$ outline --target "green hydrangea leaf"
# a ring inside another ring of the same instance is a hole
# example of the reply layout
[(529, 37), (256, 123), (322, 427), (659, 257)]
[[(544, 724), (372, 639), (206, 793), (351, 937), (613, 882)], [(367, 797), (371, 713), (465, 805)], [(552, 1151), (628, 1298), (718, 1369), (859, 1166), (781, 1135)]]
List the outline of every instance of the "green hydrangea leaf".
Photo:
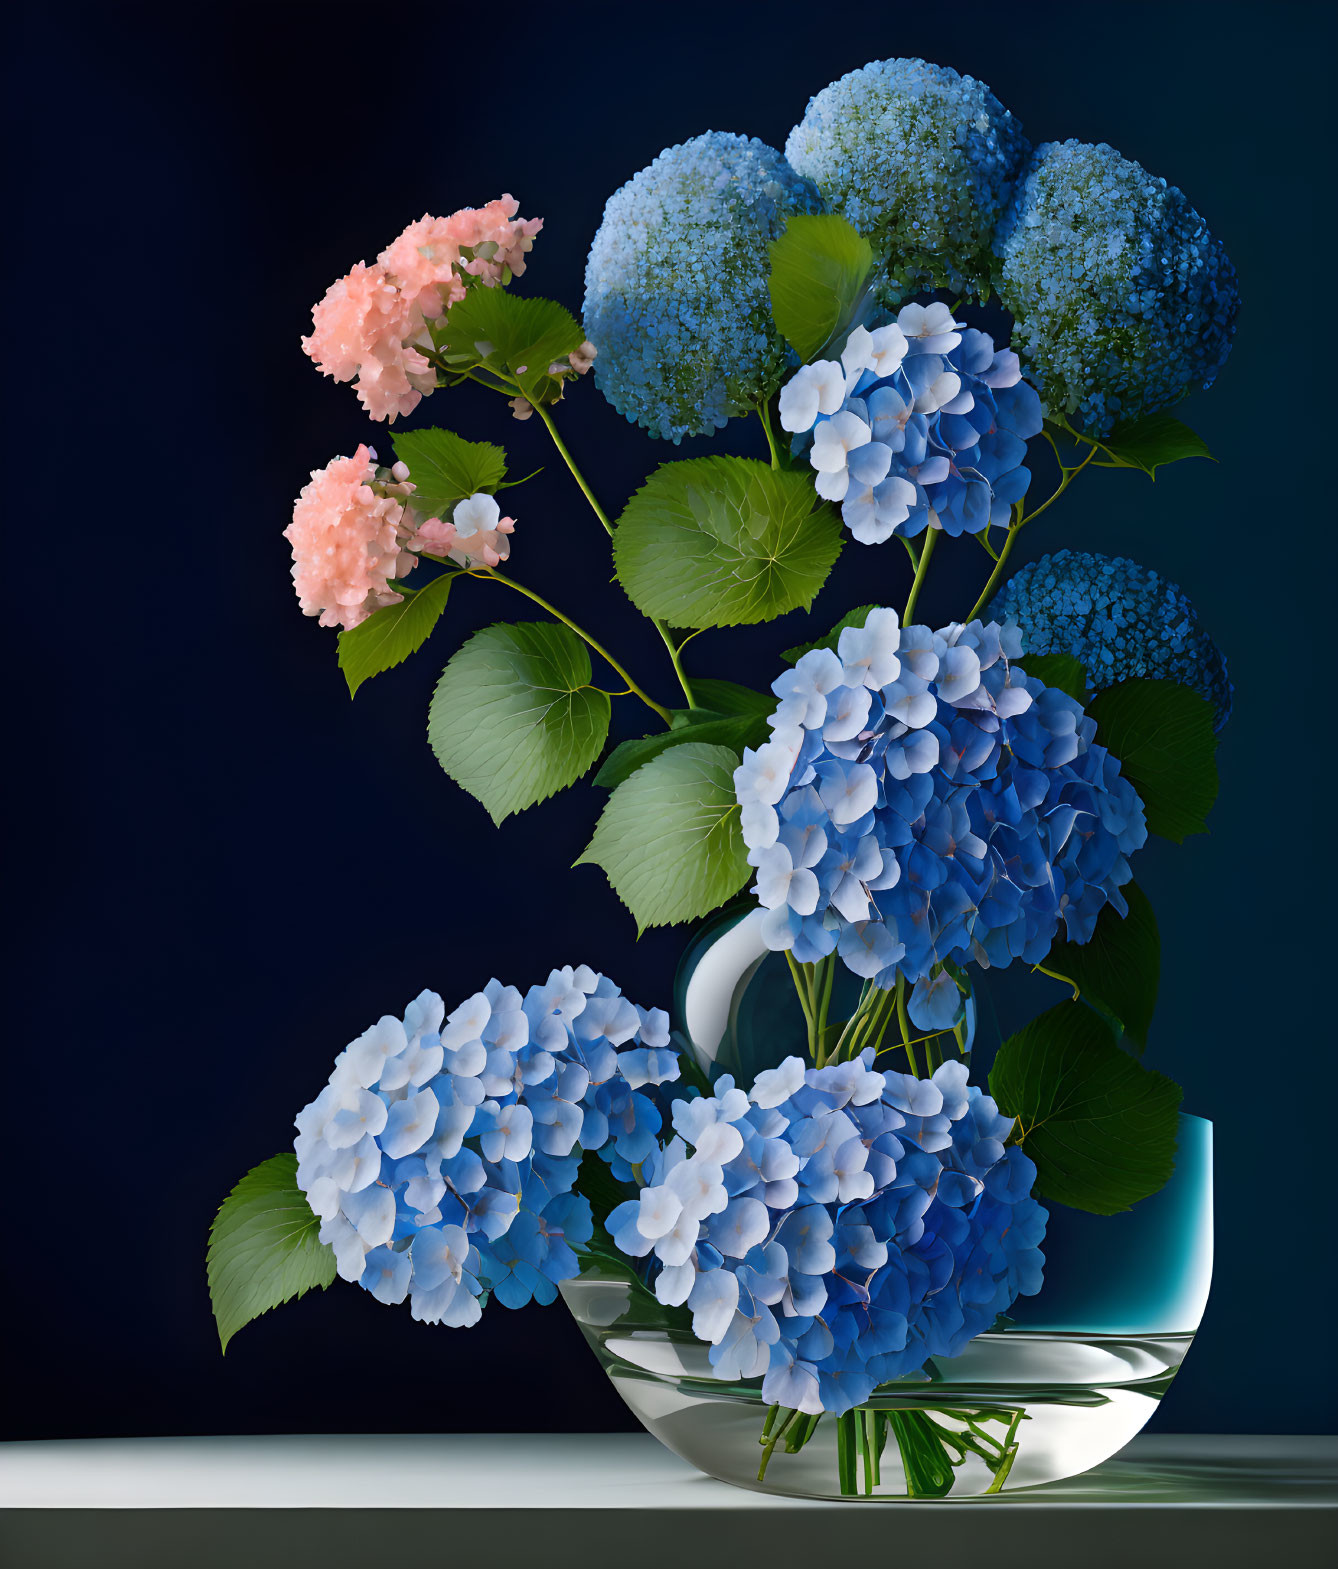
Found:
[(1116, 466), (1138, 468), (1155, 480), (1157, 468), (1194, 456), (1216, 461), (1203, 439), (1186, 424), (1163, 411), (1117, 427), (1103, 443)]
[(732, 778), (739, 758), (731, 748), (688, 740), (651, 759), (612, 791), (588, 847), (576, 864), (598, 864), (643, 931), (649, 927), (693, 920), (713, 910), (739, 891), (751, 875)]
[(1043, 962), (1043, 969), (1073, 981), (1089, 1004), (1110, 1018), (1137, 1052), (1144, 1050), (1158, 995), (1160, 970), (1160, 941), (1155, 915), (1145, 894), (1135, 883), (1128, 883), (1121, 890), (1128, 904), (1128, 915), (1123, 917), (1109, 904), (1100, 912), (1092, 938), (1082, 945), (1064, 940), (1055, 943)]
[(648, 616), (693, 629), (763, 622), (811, 603), (838, 557), (844, 534), (837, 514), (815, 496), (809, 474), (773, 469), (761, 461), (734, 457), (711, 457), (666, 463), (656, 470), (625, 508), (614, 536), (616, 573), (634, 604)]
[(545, 401), (556, 385), (548, 373), (549, 364), (565, 360), (584, 340), (584, 330), (571, 313), (555, 301), (513, 294), (503, 288), (478, 286), (470, 288), (464, 299), (455, 303), (433, 328), (433, 338), (450, 358), (464, 364), (483, 364), (512, 376), (530, 401)]
[(445, 429), (433, 429), (398, 432), (394, 438), (394, 455), (408, 466), (415, 489), (413, 506), (422, 517), (435, 516), (449, 520), (453, 507), (461, 500), (479, 492), (493, 493), (503, 484), (508, 466), (505, 449), (493, 443), (468, 441)]
[(338, 640), (338, 663), (345, 676), (352, 697), (366, 680), (401, 663), (424, 643), (444, 610), (454, 574), (447, 571), (417, 591), (400, 590), (406, 594), (401, 603), (378, 610), (353, 629), (341, 631)]
[(879, 607), (872, 604), (857, 607), (849, 612), (824, 635), (813, 641), (796, 645), (782, 652), (782, 656), (788, 663), (793, 664), (806, 654), (817, 649), (827, 649), (836, 650), (841, 633), (850, 626), (862, 627), (872, 611)]
[(1024, 654), (1019, 663), (1027, 675), (1040, 680), (1048, 687), (1060, 689), (1084, 706), (1088, 705), (1086, 672), (1081, 662), (1071, 655), (1063, 653)]
[(701, 708), (727, 715), (759, 715), (765, 718), (770, 716), (777, 706), (777, 699), (771, 693), (763, 693), (727, 680), (692, 677), (693, 694)]
[(437, 685), (429, 711), (428, 742), (447, 774), (483, 805), (496, 824), (576, 782), (596, 760), (606, 741), (610, 718), (609, 695), (591, 684), (591, 666), (584, 643), (563, 624), (542, 622), (495, 625), (474, 635), (449, 661)]
[(1207, 831), (1206, 818), (1220, 787), (1215, 757), (1214, 706), (1202, 696), (1177, 682), (1158, 679), (1136, 679), (1119, 683), (1099, 693), (1088, 706), (1098, 728), (1098, 741), (1120, 760), (1123, 770), (1144, 801), (1149, 830), (1178, 843), (1189, 835)]
[(1145, 1067), (1119, 1046), (1103, 1017), (1078, 1002), (1064, 1002), (1047, 1011), (1002, 1044), (989, 1075), (989, 1090), (1004, 1114), (1018, 1118), (1020, 1142), (1037, 1167), (1036, 1195), (1091, 1213), (1113, 1215), (1162, 1188), (1173, 1171), (1181, 1090), (1173, 1081)]
[(266, 1160), (246, 1174), (223, 1202), (212, 1225), (207, 1255), (208, 1286), (223, 1352), (238, 1329), (261, 1314), (312, 1289), (328, 1287), (337, 1273), (334, 1252), (319, 1241), (320, 1222), (296, 1184), (297, 1157), (290, 1152)]
[(684, 711), (689, 716), (686, 722), (670, 730), (623, 742), (605, 760), (593, 781), (596, 786), (613, 789), (653, 758), (673, 747), (687, 743), (697, 743), (728, 747), (735, 753), (737, 763), (745, 747), (759, 745), (770, 734), (765, 719), (759, 716), (735, 716), (713, 715), (701, 710)]
[(874, 261), (871, 244), (844, 219), (835, 215), (791, 215), (782, 234), (770, 244), (771, 267), (770, 294), (773, 319), (781, 333), (805, 362), (814, 358), (842, 327), (848, 324), (867, 285)]

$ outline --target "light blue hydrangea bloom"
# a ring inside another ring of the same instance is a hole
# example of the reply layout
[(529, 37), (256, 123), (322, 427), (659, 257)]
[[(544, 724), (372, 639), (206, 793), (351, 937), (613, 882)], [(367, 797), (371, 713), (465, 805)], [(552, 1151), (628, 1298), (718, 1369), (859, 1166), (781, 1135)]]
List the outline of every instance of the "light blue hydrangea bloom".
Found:
[(557, 1284), (579, 1272), (577, 1252), (594, 1234), (590, 1204), (573, 1190), (582, 1151), (595, 1150), (627, 1173), (654, 1148), (663, 1117), (645, 1089), (678, 1079), (678, 1056), (670, 1047), (667, 1014), (633, 1005), (612, 982), (584, 966), (557, 970), (525, 995), (494, 980), (447, 1016), (440, 996), (425, 990), (407, 1009), (403, 1020), (385, 1016), (339, 1055), (325, 1090), (296, 1117), (297, 1184), (322, 1222), (319, 1239), (334, 1250), (339, 1273), (389, 1304), (409, 1300), (414, 1318), (460, 1326), (476, 1323), (488, 1292), (510, 1307), (554, 1300)]
[(782, 372), (788, 352), (770, 316), (768, 247), (791, 213), (821, 210), (817, 196), (777, 151), (758, 140), (728, 133), (708, 132), (665, 151), (610, 198), (587, 261), (584, 313), (586, 334), (598, 351), (594, 372), (599, 389), (626, 419), (676, 443), (685, 435), (708, 434), (770, 396)]
[(800, 368), (782, 389), (779, 404), (781, 426), (793, 435), (793, 452), (807, 452), (821, 497), (841, 504), (843, 521), (857, 540), (868, 545), (934, 528), (954, 536), (1008, 523), (1012, 508), (1027, 492), (1026, 442), (1041, 431), (1042, 417), (1038, 393), (1022, 379), (1017, 354), (995, 347), (988, 334), (962, 326), (945, 304), (904, 305), (894, 321), (873, 330), (859, 325), (848, 334), (839, 362), (821, 360)]
[(772, 685), (778, 700), (768, 743), (746, 752), (734, 778), (767, 944), (809, 963), (836, 951), (850, 969), (886, 989), (900, 976), (915, 983), (909, 1008), (922, 1027), (937, 1028), (960, 1007), (942, 976), (946, 962), (1004, 967), (1017, 958), (1040, 963), (1063, 927), (1070, 941), (1087, 942), (1106, 903), (1127, 914), (1120, 888), (1132, 877), (1128, 857), (1147, 840), (1144, 807), (1115, 759), (1095, 741), (1095, 724), (1075, 700), (1029, 676), (1015, 661), (1022, 651), (1018, 628), (976, 621), (944, 627), (900, 626), (895, 610), (879, 609), (841, 634), (837, 648), (812, 650)]
[(1026, 653), (1072, 655), (1084, 665), (1089, 696), (1125, 680), (1140, 677), (1170, 679), (1190, 687), (1216, 707), (1215, 729), (1220, 732), (1231, 715), (1233, 690), (1224, 656), (1202, 626), (1190, 601), (1177, 585), (1129, 559), (1063, 549), (1024, 567), (1012, 575), (985, 613), (994, 620), (1017, 623)]
[(673, 1107), (673, 1136), (641, 1165), (639, 1193), (610, 1212), (608, 1227), (620, 1251), (641, 1260), (661, 1303), (686, 1306), (719, 1378), (762, 1379), (762, 1399), (809, 1412), (842, 1412), (865, 1401), (881, 1382), (920, 1370), (930, 1357), (954, 1357), (1018, 1297), (1041, 1289), (1046, 1211), (1030, 1197), (1036, 1167), (1018, 1147), (1004, 1144), (1014, 1121), (968, 1081), (964, 1063), (948, 1061), (928, 1080), (874, 1071), (872, 1047), (856, 1060), (813, 1070), (795, 1056), (760, 1074), (748, 1095), (723, 1076), (708, 1096), (679, 1100)]
[(1239, 302), (1235, 270), (1224, 250), (1180, 190), (1108, 147), (1071, 140), (1037, 148), (995, 237), (1001, 264), (1000, 295), (1015, 319), (1013, 341), (1051, 410), (1095, 435), (1107, 434), (1118, 424), (1166, 407), (1195, 385), (1210, 386), (1229, 353)]
[(943, 287), (958, 292), (989, 293), (992, 266), (991, 245), (994, 230), (1030, 148), (1019, 124), (983, 83), (916, 58), (873, 62), (833, 82), (814, 97), (786, 143), (786, 156), (795, 170), (811, 179), (828, 205), (873, 242), (887, 269), (887, 296), (893, 303), (922, 290)]

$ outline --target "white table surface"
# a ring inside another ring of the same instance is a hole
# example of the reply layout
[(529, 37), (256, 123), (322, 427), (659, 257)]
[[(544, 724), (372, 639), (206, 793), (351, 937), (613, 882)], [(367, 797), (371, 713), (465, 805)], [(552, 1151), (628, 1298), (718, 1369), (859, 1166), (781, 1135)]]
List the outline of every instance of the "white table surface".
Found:
[(678, 1564), (749, 1569), (751, 1561), (802, 1566), (811, 1549), (821, 1569), (834, 1544), (890, 1562), (890, 1555), (944, 1553), (945, 1564), (979, 1551), (990, 1569), (1055, 1564), (1146, 1569), (1158, 1564), (1264, 1569), (1338, 1565), (1338, 1439), (1228, 1436), (1142, 1436), (1119, 1456), (1085, 1476), (992, 1499), (856, 1506), (753, 1494), (703, 1477), (644, 1434), (558, 1435), (319, 1436), (18, 1442), (0, 1446), (0, 1562), (19, 1568), (136, 1569), (319, 1564), (324, 1569), (391, 1559), (426, 1566), (482, 1551), (478, 1564), (510, 1569), (532, 1551), (536, 1565)]

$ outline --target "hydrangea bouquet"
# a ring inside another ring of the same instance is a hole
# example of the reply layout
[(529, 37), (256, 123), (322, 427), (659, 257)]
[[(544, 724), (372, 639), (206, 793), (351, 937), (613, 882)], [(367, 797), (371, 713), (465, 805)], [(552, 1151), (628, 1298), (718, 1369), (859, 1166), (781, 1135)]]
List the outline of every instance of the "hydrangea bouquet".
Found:
[[(1180, 590), (1134, 562), (1065, 549), (1007, 575), (1017, 537), (1089, 468), (1156, 469), (1207, 449), (1167, 408), (1223, 365), (1238, 307), (1232, 265), (1180, 191), (1103, 145), (1030, 142), (984, 84), (914, 59), (857, 69), (815, 96), (780, 153), (755, 139), (709, 132), (664, 152), (611, 197), (589, 253), (583, 319), (518, 287), (541, 227), (509, 196), (443, 218), (425, 216), (326, 290), (301, 347), (321, 372), (351, 385), (371, 420), (394, 423), (441, 389), (469, 380), (499, 393), (511, 418), (541, 420), (610, 547), (617, 583), (664, 641), (664, 670), (635, 673), (549, 589), (526, 580), (504, 449), (438, 428), (397, 429), (387, 463), (368, 444), (312, 473), (287, 530), (300, 609), (338, 632), (338, 659), (351, 691), (449, 631), (448, 595), (467, 579), (509, 586), (530, 617), (479, 630), (448, 658), (430, 706), (429, 740), (444, 772), (498, 823), (594, 773), (600, 807), (583, 860), (599, 866), (639, 927), (696, 921), (734, 900), (789, 968), (803, 1034), (748, 1084), (705, 1073), (678, 1024), (581, 964), (522, 990), (496, 981), (450, 1005), (430, 990), (354, 1039), (297, 1122), (295, 1146), (243, 1177), (214, 1222), (208, 1268), (222, 1343), (255, 1314), (338, 1275), (431, 1325), (470, 1326), (493, 1298), (515, 1309), (598, 1267), (661, 1309), (702, 1352), (706, 1377), (753, 1389), (764, 1408), (758, 1471), (834, 1427), (841, 1493), (869, 1490), (891, 1435), (912, 1493), (933, 1493), (970, 1452), (1002, 1487), (1025, 1412), (894, 1413), (869, 1403), (899, 1380), (927, 1378), (1042, 1284), (1048, 1203), (1104, 1215), (1129, 1208), (1165, 1184), (1175, 1160), (1179, 1087), (1139, 1061), (1157, 988), (1157, 927), (1131, 867), (1150, 832), (1176, 840), (1199, 830), (1216, 790), (1214, 740), (1232, 705), (1225, 663)], [(906, 551), (913, 575), (901, 604), (863, 604), (778, 659), (769, 694), (694, 665), (686, 648), (699, 631), (768, 622), (808, 608), (843, 549)], [(562, 441), (560, 408), (588, 372), (629, 422), (672, 444), (756, 417), (770, 459), (720, 455), (663, 462), (613, 520)], [(1053, 978), (1058, 1001), (998, 1049), (986, 1087), (970, 1082), (972, 998), (981, 973), (1017, 962)], [(933, 628), (914, 617), (932, 559), (945, 536), (979, 589), (959, 621)], [(646, 734), (609, 745), (614, 702), (642, 711)], [(1012, 324), (1006, 345), (972, 319), (992, 301)], [(1042, 500), (1031, 485), (1037, 455), (1057, 478)]]

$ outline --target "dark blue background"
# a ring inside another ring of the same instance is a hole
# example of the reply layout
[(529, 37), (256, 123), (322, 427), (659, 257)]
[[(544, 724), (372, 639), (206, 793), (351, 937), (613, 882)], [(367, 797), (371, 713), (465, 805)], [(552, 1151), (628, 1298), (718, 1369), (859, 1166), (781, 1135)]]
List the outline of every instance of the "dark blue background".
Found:
[[(1023, 540), (1019, 560), (1066, 543), (1138, 556), (1185, 586), (1230, 657), (1238, 695), (1210, 837), (1148, 850), (1137, 868), (1162, 921), (1166, 979), (1148, 1060), (1181, 1080), (1218, 1129), (1219, 1257), (1215, 1294), (1197, 1346), (1156, 1420), (1167, 1429), (1319, 1430), (1332, 1421), (1331, 1295), (1330, 1008), (1324, 974), (1332, 873), (1315, 750), (1331, 722), (1330, 588), (1331, 8), (1326, 5), (959, 5), (940, 7), (715, 6), (706, 25), (625, 5), (69, 7), (31, 31), (16, 103), (29, 180), (7, 309), (24, 338), (5, 379), (38, 451), (15, 450), (7, 494), (14, 883), (7, 1101), (10, 1437), (258, 1431), (619, 1428), (631, 1423), (563, 1310), (492, 1311), (470, 1335), (421, 1326), (343, 1284), (248, 1326), (222, 1361), (204, 1288), (204, 1233), (217, 1202), (243, 1170), (289, 1143), (292, 1113), (316, 1092), (344, 1041), (427, 984), (456, 1000), (496, 973), (524, 985), (556, 963), (591, 961), (645, 1003), (667, 1000), (682, 931), (635, 934), (595, 867), (572, 870), (597, 806), (585, 786), (496, 829), (438, 770), (422, 733), (434, 675), (466, 632), (524, 610), (495, 586), (464, 584), (426, 653), (347, 699), (331, 635), (296, 612), (281, 529), (307, 470), (384, 433), (297, 351), (312, 300), (357, 258), (373, 256), (410, 219), (512, 192), (546, 223), (524, 286), (579, 306), (584, 255), (607, 195), (661, 149), (707, 128), (749, 131), (779, 146), (812, 92), (868, 58), (918, 53), (986, 79), (1034, 138), (1105, 139), (1183, 187), (1234, 255), (1246, 301), (1236, 349), (1216, 388), (1185, 409), (1223, 461), (1177, 466), (1153, 484), (1133, 472), (1090, 475)], [(664, 653), (610, 582), (605, 541), (533, 421), (521, 426), (469, 389), (436, 395), (415, 420), (507, 442), (515, 472), (546, 471), (513, 497), (517, 573), (597, 625), (663, 699), (672, 695)], [(629, 427), (585, 384), (559, 413), (572, 446), (613, 508), (668, 451)], [(762, 683), (804, 628), (798, 615), (774, 627), (694, 641), (691, 667)], [(849, 548), (814, 617), (822, 625), (879, 592), (899, 604), (907, 585), (903, 553)], [(965, 541), (940, 550), (922, 611), (945, 620), (975, 598), (986, 560)]]

